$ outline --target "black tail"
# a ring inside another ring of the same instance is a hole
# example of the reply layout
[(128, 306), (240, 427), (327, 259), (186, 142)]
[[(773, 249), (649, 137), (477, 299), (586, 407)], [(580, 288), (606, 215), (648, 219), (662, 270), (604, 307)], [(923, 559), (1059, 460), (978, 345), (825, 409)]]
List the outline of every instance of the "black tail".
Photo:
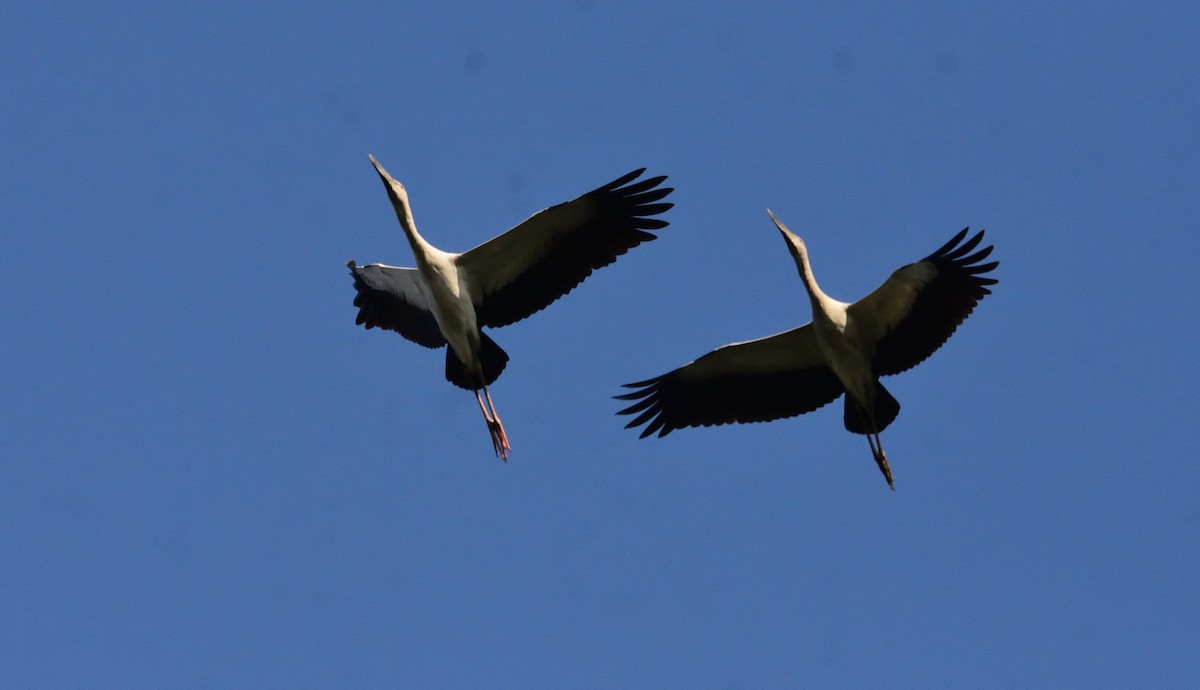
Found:
[(845, 428), (852, 433), (861, 434), (878, 433), (883, 431), (897, 417), (900, 410), (900, 403), (876, 380), (874, 414), (873, 412), (874, 428), (871, 423), (872, 415), (866, 415), (866, 411), (848, 392), (845, 396), (845, 405), (844, 420)]
[(477, 390), (486, 385), (490, 385), (500, 376), (506, 365), (509, 358), (505, 351), (499, 346), (485, 333), (480, 331), (480, 347), (479, 358), (483, 376), (482, 382), (472, 373), (473, 367), (468, 366), (459, 359), (452, 347), (447, 345), (445, 375), (447, 380), (459, 387), (469, 390)]

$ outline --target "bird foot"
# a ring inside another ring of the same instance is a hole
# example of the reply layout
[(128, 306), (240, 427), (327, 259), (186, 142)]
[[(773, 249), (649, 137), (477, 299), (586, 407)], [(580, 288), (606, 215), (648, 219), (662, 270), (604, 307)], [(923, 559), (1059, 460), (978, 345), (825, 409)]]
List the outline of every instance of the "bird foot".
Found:
[(503, 427), (499, 420), (487, 420), (490, 435), (496, 455), (506, 462), (508, 453), (512, 450)]
[(885, 453), (881, 448), (875, 456), (875, 459), (888, 484), (892, 491), (895, 491), (893, 476)]

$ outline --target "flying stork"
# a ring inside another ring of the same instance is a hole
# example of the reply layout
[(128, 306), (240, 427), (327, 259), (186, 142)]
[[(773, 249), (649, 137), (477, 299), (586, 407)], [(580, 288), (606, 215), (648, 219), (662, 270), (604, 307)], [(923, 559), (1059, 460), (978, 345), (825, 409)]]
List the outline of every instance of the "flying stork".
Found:
[(647, 230), (662, 230), (668, 222), (654, 217), (673, 207), (672, 203), (658, 203), (674, 190), (660, 185), (667, 177), (659, 176), (634, 182), (646, 169), (638, 169), (573, 200), (540, 211), (512, 229), (464, 253), (445, 252), (428, 243), (417, 231), (405, 188), (370, 155), (371, 162), (384, 185), (415, 258), (417, 268), (401, 268), (382, 264), (358, 265), (353, 259), (347, 263), (354, 280), (357, 324), (391, 330), (424, 347), (437, 348), (447, 344), (445, 376), (454, 385), (473, 391), (487, 424), (495, 453), (506, 462), (511, 446), (487, 388), (503, 372), (509, 357), (481, 328), (505, 326), (532, 315), (573, 289), (596, 269), (606, 266), (632, 247), (657, 238)]
[(790, 250), (811, 303), (814, 320), (803, 326), (765, 338), (723, 346), (667, 374), (624, 386), (636, 390), (616, 398), (637, 401), (617, 414), (638, 415), (625, 428), (646, 424), (641, 439), (657, 432), (660, 437), (684, 427), (767, 421), (804, 414), (826, 405), (845, 392), (844, 425), (852, 433), (866, 435), (874, 458), (893, 491), (893, 478), (879, 435), (897, 416), (901, 406), (879, 381), (880, 376), (899, 374), (924, 361), (947, 340), (998, 280), (986, 276), (999, 262), (980, 263), (992, 253), (992, 245), (976, 250), (984, 236), (983, 230), (967, 239), (968, 227), (926, 258), (898, 269), (876, 290), (853, 304), (837, 301), (822, 292), (815, 279), (804, 242), (767, 210)]

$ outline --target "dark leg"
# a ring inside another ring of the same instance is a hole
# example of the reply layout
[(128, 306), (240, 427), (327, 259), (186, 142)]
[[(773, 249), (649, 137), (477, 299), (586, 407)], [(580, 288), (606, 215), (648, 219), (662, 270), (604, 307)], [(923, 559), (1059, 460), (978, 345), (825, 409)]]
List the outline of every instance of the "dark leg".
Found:
[(867, 434), (867, 438), (876, 462), (888, 483), (889, 487), (894, 491), (895, 489), (892, 474), (887, 459), (886, 455), (882, 447), (882, 443), (878, 433), (873, 432)]

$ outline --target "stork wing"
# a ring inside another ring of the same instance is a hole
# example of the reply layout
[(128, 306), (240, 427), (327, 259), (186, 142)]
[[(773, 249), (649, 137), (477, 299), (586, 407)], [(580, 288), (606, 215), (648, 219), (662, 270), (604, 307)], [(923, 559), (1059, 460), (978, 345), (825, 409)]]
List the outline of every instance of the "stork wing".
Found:
[(445, 345), (446, 341), (431, 310), (425, 287), (417, 270), (413, 268), (401, 268), (378, 264), (359, 266), (352, 260), (347, 265), (354, 279), (354, 287), (357, 293), (353, 304), (360, 309), (355, 324), (363, 324), (367, 329), (378, 327), (397, 332), (407, 339), (425, 347), (434, 348)]
[(996, 279), (983, 276), (998, 266), (999, 262), (978, 263), (990, 255), (993, 249), (990, 245), (972, 253), (984, 237), (984, 230), (963, 242), (970, 228), (965, 228), (942, 247), (924, 259), (896, 270), (879, 288), (849, 307), (850, 320), (866, 331), (859, 331), (864, 342), (875, 342), (873, 364), (876, 375), (893, 375), (916, 366), (939, 348), (990, 291), (987, 286), (998, 283)]
[(537, 312), (571, 290), (595, 270), (609, 264), (629, 249), (657, 237), (647, 231), (667, 227), (667, 221), (649, 217), (660, 214), (671, 208), (673, 203), (655, 203), (667, 196), (673, 188), (657, 188), (667, 178), (660, 176), (629, 184), (644, 172), (643, 167), (576, 199), (541, 211), (509, 231), (457, 257), (458, 266), (470, 277), (479, 325), (495, 327), (510, 324)]
[(723, 346), (665, 375), (624, 386), (639, 389), (616, 398), (639, 401), (617, 414), (638, 415), (626, 428), (648, 424), (641, 434), (641, 439), (656, 432), (660, 437), (683, 427), (767, 421), (807, 413), (831, 402), (844, 392), (844, 387), (822, 357), (811, 323), (801, 327), (758, 340)]

